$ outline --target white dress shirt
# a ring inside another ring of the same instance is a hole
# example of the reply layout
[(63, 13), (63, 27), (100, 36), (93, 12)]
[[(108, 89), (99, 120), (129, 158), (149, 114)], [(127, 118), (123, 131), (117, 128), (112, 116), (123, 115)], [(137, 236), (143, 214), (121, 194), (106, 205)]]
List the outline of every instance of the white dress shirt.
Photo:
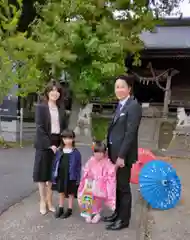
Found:
[(119, 101), (120, 106), (121, 104), (120, 111), (121, 111), (123, 107), (130, 97), (129, 95), (128, 97), (127, 97), (124, 99)]
[(56, 107), (49, 107), (50, 114), (51, 120), (51, 134), (60, 134), (60, 128), (59, 115), (58, 108)]

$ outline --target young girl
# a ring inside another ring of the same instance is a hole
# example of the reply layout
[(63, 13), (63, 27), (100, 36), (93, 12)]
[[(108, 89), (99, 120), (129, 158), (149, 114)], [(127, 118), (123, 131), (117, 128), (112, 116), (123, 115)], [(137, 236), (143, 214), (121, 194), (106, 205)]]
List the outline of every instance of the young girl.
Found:
[(114, 211), (115, 207), (116, 195), (116, 176), (115, 167), (108, 158), (106, 152), (106, 148), (105, 144), (99, 141), (96, 141), (93, 149), (94, 153), (92, 157), (88, 161), (85, 166), (83, 178), (81, 180), (78, 191), (78, 200), (81, 211), (81, 216), (85, 217), (87, 223), (96, 223), (100, 221), (101, 215), (100, 215), (102, 208), (102, 200), (109, 207)]
[[(73, 201), (74, 197), (76, 196), (77, 190), (77, 186), (79, 185), (81, 172), (81, 155), (79, 151), (75, 148), (75, 135), (73, 131), (69, 130), (64, 130), (61, 135), (62, 141), (62, 147), (60, 147), (56, 154), (56, 156), (53, 169), (53, 184), (56, 184), (56, 189), (59, 193), (59, 205), (57, 208), (55, 215), (56, 218), (62, 218), (62, 219), (70, 217), (72, 215)], [(68, 208), (65, 212), (64, 210), (64, 201), (68, 196)]]

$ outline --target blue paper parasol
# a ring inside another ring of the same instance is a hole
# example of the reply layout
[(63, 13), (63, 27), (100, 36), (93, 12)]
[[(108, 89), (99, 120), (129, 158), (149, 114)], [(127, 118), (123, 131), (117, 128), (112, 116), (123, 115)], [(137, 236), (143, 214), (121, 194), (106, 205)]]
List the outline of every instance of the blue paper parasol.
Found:
[(181, 185), (180, 180), (176, 173), (175, 169), (169, 164), (165, 162), (159, 160), (155, 160), (146, 164), (142, 169), (139, 176), (140, 190), (141, 193), (144, 199), (149, 203), (151, 207), (157, 209), (166, 210), (172, 208), (174, 208), (180, 199), (181, 195)]

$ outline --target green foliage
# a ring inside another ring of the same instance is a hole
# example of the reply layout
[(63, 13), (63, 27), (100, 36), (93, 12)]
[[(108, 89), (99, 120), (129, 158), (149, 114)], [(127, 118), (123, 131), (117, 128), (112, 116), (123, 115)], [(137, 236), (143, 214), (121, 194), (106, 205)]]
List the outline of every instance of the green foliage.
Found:
[(37, 91), (39, 87), (40, 83), (40, 78), (41, 74), (40, 70), (36, 67), (36, 59), (30, 55), (30, 53), (26, 47), (29, 40), (27, 38), (26, 33), (21, 33), (17, 31), (18, 22), (20, 17), (22, 13), (22, 0), (18, 0), (18, 7), (13, 6), (8, 4), (8, 0), (1, 0), (0, 3), (0, 65), (0, 101), (6, 95), (15, 84), (18, 84), (20, 87), (18, 95), (22, 96), (26, 96), (28, 93)]
[(104, 141), (106, 138), (108, 127), (109, 124), (111, 120), (110, 119), (97, 117), (92, 117), (92, 137), (96, 139), (97, 140)]
[(0, 136), (0, 149), (2, 147), (3, 148), (7, 148), (8, 146), (6, 142), (2, 136)]
[[(110, 79), (117, 75), (125, 72), (124, 58), (126, 57), (127, 52), (137, 53), (144, 47), (138, 36), (142, 30), (151, 29), (155, 24), (152, 13), (146, 6), (146, 0), (137, 0), (132, 3), (128, 0), (113, 0), (109, 1), (101, 0), (47, 0), (45, 5), (37, 5), (37, 9), (40, 17), (34, 21), (31, 27), (33, 33), (32, 37), (35, 42), (32, 51), (36, 58), (43, 63), (42, 65), (49, 69), (54, 77), (58, 77), (63, 70), (69, 74), (71, 79), (71, 85), (76, 97), (82, 101), (88, 101), (90, 97), (97, 96), (105, 97), (108, 93), (108, 90), (113, 83)], [(116, 21), (113, 13), (117, 10), (122, 10)]]
[[(128, 0), (112, 0), (108, 1), (102, 0), (57, 0), (37, 1), (45, 4), (36, 6), (40, 17), (33, 22), (30, 31), (34, 34), (29, 38), (27, 33), (21, 33), (17, 31), (19, 19), (22, 13), (23, 0), (17, 0), (17, 7), (10, 5), (8, 0), (0, 0), (0, 7), (0, 101), (16, 83), (20, 86), (18, 95), (27, 97), (28, 93), (40, 91), (51, 74), (54, 78), (59, 78), (62, 71), (66, 72), (70, 75), (71, 85), (76, 97), (83, 102), (88, 101), (90, 97), (98, 96), (102, 99), (112, 98), (113, 77), (126, 71), (124, 64), (124, 59), (128, 51), (135, 54), (135, 60), (134, 64), (140, 64), (139, 59), (139, 51), (144, 47), (139, 38), (140, 31), (151, 29), (156, 23), (153, 19), (153, 12), (160, 6), (161, 12), (171, 12), (174, 7), (178, 6), (180, 0), (172, 0), (170, 4), (161, 0), (157, 1), (137, 0), (132, 1)], [(112, 13), (119, 9), (116, 19)], [(152, 11), (148, 6), (151, 2), (154, 7)], [(17, 70), (13, 71), (13, 66)]]
[[(139, 51), (143, 48), (143, 44), (139, 38), (139, 34), (144, 30), (152, 29), (156, 23), (153, 19), (153, 11), (148, 7), (147, 0), (111, 0), (107, 1), (103, 0), (46, 0), (44, 5), (36, 5), (38, 16), (29, 29), (32, 34), (29, 38), (27, 33), (21, 33), (17, 31), (19, 18), (20, 19), (23, 0), (17, 0), (18, 7), (8, 4), (8, 0), (1, 0), (0, 3), (0, 65), (0, 98), (6, 95), (11, 88), (16, 84), (20, 85), (18, 95), (25, 96), (32, 92), (36, 92), (40, 91), (50, 75), (56, 78), (60, 77), (62, 71), (66, 72), (70, 77), (71, 86), (77, 99), (84, 102), (95, 96), (104, 99), (108, 98), (112, 99), (113, 77), (126, 71), (124, 63), (124, 59), (128, 52), (135, 53), (135, 60), (134, 64), (140, 64), (139, 59)], [(16, 63), (16, 71), (11, 70)], [(117, 10), (117, 20), (115, 15)]]

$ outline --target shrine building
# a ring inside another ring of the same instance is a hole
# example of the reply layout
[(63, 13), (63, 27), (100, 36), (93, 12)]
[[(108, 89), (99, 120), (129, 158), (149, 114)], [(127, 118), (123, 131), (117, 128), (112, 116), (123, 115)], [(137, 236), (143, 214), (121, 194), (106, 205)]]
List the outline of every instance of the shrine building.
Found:
[[(137, 79), (134, 85), (134, 94), (139, 101), (140, 102), (159, 109), (161, 114), (166, 116), (170, 113), (175, 112), (178, 107), (183, 107), (188, 113), (190, 110), (190, 18), (185, 18), (183, 19), (168, 19), (164, 20), (164, 25), (156, 26), (153, 32), (143, 32), (141, 35), (141, 39), (144, 43), (145, 47), (141, 54), (141, 66), (132, 68), (132, 72), (136, 75)], [(126, 59), (126, 65), (128, 65), (128, 59)]]

